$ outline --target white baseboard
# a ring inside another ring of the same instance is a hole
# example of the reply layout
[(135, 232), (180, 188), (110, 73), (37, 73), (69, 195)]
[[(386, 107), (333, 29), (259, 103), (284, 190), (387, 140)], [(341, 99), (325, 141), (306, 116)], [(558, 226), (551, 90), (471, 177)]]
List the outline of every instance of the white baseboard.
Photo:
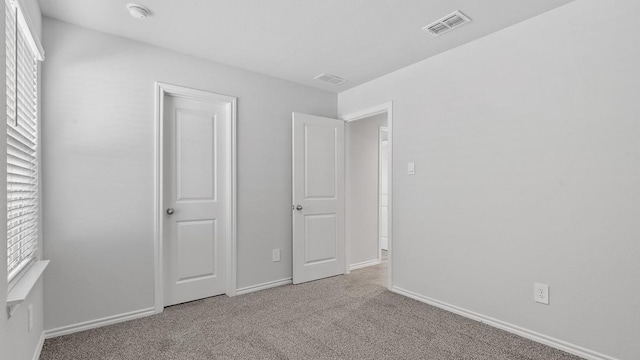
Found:
[(240, 288), (236, 290), (236, 295), (241, 295), (250, 293), (271, 288), (291, 284), (292, 282), (292, 278), (284, 278), (286, 279), (281, 279), (251, 286)]
[(33, 360), (38, 360), (40, 357), (41, 352), (44, 344), (45, 338), (45, 334), (44, 330), (41, 334), (40, 338), (37, 345), (34, 353)]
[(372, 266), (380, 264), (382, 262), (378, 259), (372, 259), (374, 260), (370, 260), (358, 263), (352, 264), (349, 267), (349, 271), (367, 267), (370, 266)]
[(445, 310), (465, 317), (523, 337), (589, 360), (620, 360), (613, 357), (596, 352), (546, 335), (524, 328), (496, 319), (465, 309), (430, 298), (421, 295), (398, 287), (393, 287), (391, 291), (416, 300)]
[(155, 308), (150, 308), (138, 310), (127, 313), (106, 317), (99, 319), (84, 322), (65, 326), (53, 329), (47, 330), (43, 333), (46, 339), (69, 334), (86, 330), (100, 327), (135, 319), (156, 314)]

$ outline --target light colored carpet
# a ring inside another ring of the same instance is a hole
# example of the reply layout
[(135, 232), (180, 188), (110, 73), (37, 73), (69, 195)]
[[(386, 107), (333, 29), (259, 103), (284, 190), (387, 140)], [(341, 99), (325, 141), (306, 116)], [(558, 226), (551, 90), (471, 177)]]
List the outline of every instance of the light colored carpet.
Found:
[(103, 360), (134, 359), (138, 360), (269, 359), (415, 359), (567, 360), (579, 358), (488, 326), (387, 291), (384, 286), (386, 272), (384, 264), (354, 271), (350, 275), (340, 276), (295, 286), (289, 285), (231, 298), (221, 296), (170, 307), (162, 314), (52, 339), (46, 340), (40, 360), (80, 359)]

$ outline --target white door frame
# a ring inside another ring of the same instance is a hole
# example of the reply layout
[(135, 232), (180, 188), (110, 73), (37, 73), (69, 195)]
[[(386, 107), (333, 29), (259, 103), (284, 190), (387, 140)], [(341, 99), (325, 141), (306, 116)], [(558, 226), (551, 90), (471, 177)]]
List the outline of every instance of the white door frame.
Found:
[[(392, 249), (393, 243), (392, 239), (393, 235), (392, 226), (393, 211), (392, 213), (393, 197), (392, 175), (393, 173), (393, 133), (393, 103), (389, 102), (342, 116), (341, 119), (348, 123), (349, 122), (366, 118), (386, 112), (387, 116), (388, 140), (388, 154), (389, 158), (388, 163), (388, 243), (388, 270), (387, 287), (390, 291), (393, 285), (392, 280)], [(350, 256), (350, 249), (349, 238), (346, 236), (349, 223), (345, 222), (346, 270), (349, 274)], [(349, 137), (345, 135), (345, 142), (348, 149), (349, 146)], [(349, 189), (350, 188), (346, 187), (346, 198), (350, 199)], [(349, 169), (347, 168), (345, 172), (347, 178), (346, 183), (349, 179)], [(380, 257), (379, 240), (378, 235), (378, 257)]]
[(230, 116), (227, 117), (225, 140), (226, 166), (226, 186), (225, 190), (226, 204), (226, 231), (225, 235), (226, 251), (226, 296), (236, 296), (236, 201), (237, 197), (236, 190), (236, 116), (237, 98), (200, 90), (159, 82), (155, 82), (155, 132), (154, 205), (154, 238), (155, 278), (155, 313), (161, 313), (164, 309), (164, 269), (163, 236), (164, 209), (163, 196), (163, 185), (164, 147), (163, 141), (164, 131), (164, 100), (166, 96), (173, 96), (217, 104), (225, 105)]
[[(381, 178), (383, 175), (380, 171), (382, 167), (382, 133), (385, 132), (387, 133), (387, 148), (389, 147), (388, 138), (389, 128), (386, 126), (379, 126), (378, 131), (378, 231), (378, 261), (381, 262), (382, 258), (381, 240), (380, 225), (382, 221), (382, 212), (380, 202), (380, 190)], [(388, 197), (389, 187), (387, 183), (387, 206), (388, 204)], [(387, 165), (389, 161), (388, 151), (387, 152)], [(387, 176), (389, 172), (389, 168), (387, 166)], [(387, 240), (389, 232), (387, 228)], [(387, 217), (388, 215), (388, 206), (387, 208)], [(388, 244), (387, 247), (388, 250)]]

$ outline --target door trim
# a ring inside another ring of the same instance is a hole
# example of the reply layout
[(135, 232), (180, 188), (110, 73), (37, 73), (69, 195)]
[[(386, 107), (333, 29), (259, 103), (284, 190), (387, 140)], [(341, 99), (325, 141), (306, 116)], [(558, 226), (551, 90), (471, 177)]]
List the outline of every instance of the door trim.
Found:
[[(380, 190), (381, 178), (383, 175), (380, 170), (382, 167), (382, 133), (385, 132), (387, 133), (387, 148), (389, 143), (388, 140), (389, 128), (386, 126), (379, 126), (378, 131), (378, 231), (378, 262), (382, 262), (381, 236), (380, 229), (380, 225), (382, 221), (382, 208), (380, 204)], [(388, 215), (388, 198), (389, 186), (387, 186), (387, 217)], [(389, 232), (387, 228), (387, 244), (388, 242), (388, 234)], [(389, 172), (389, 168), (387, 167), (387, 176)], [(388, 166), (389, 158), (387, 158), (387, 166)], [(388, 249), (388, 243), (387, 245), (387, 251)], [(387, 153), (388, 156), (388, 150)]]
[(230, 115), (227, 119), (225, 139), (226, 167), (226, 185), (225, 189), (226, 205), (226, 231), (225, 235), (226, 249), (226, 296), (236, 296), (236, 270), (237, 198), (237, 176), (236, 157), (237, 151), (236, 130), (237, 98), (229, 96), (165, 83), (155, 82), (155, 105), (154, 190), (154, 260), (155, 286), (154, 305), (155, 313), (161, 313), (164, 309), (164, 276), (163, 229), (164, 214), (163, 199), (163, 178), (164, 146), (163, 142), (164, 128), (163, 124), (164, 114), (164, 102), (165, 96), (173, 96), (206, 102), (225, 105)]
[[(393, 287), (393, 279), (392, 275), (393, 265), (392, 259), (393, 235), (392, 218), (393, 220), (393, 185), (392, 181), (393, 167), (393, 102), (389, 102), (341, 116), (341, 119), (348, 123), (349, 122), (359, 120), (386, 112), (387, 116), (388, 140), (388, 188), (388, 255), (388, 268), (387, 287), (390, 291)], [(349, 239), (346, 235), (346, 230), (349, 226), (348, 222), (345, 222), (346, 269), (348, 274), (350, 272), (349, 265), (350, 262)], [(345, 137), (345, 144), (349, 147), (349, 142), (348, 137)], [(346, 193), (347, 199), (350, 197), (348, 188), (346, 188)], [(348, 181), (349, 172), (348, 167), (345, 172)]]

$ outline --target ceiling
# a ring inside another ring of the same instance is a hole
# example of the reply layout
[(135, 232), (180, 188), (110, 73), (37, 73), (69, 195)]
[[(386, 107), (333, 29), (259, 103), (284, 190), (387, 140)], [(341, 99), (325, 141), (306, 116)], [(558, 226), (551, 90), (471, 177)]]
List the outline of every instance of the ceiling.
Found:
[[(542, 13), (574, 0), (282, 0), (39, 0), (42, 11), (45, 16), (74, 24), (245, 69), (333, 92), (340, 92)], [(434, 38), (423, 31), (422, 27), (447, 15), (458, 9), (474, 21)], [(130, 16), (126, 7), (129, 2), (139, 3), (151, 9), (152, 14), (144, 20), (137, 20)], [(324, 83), (312, 78), (322, 73), (328, 73), (347, 79), (347, 83), (337, 86)]]

